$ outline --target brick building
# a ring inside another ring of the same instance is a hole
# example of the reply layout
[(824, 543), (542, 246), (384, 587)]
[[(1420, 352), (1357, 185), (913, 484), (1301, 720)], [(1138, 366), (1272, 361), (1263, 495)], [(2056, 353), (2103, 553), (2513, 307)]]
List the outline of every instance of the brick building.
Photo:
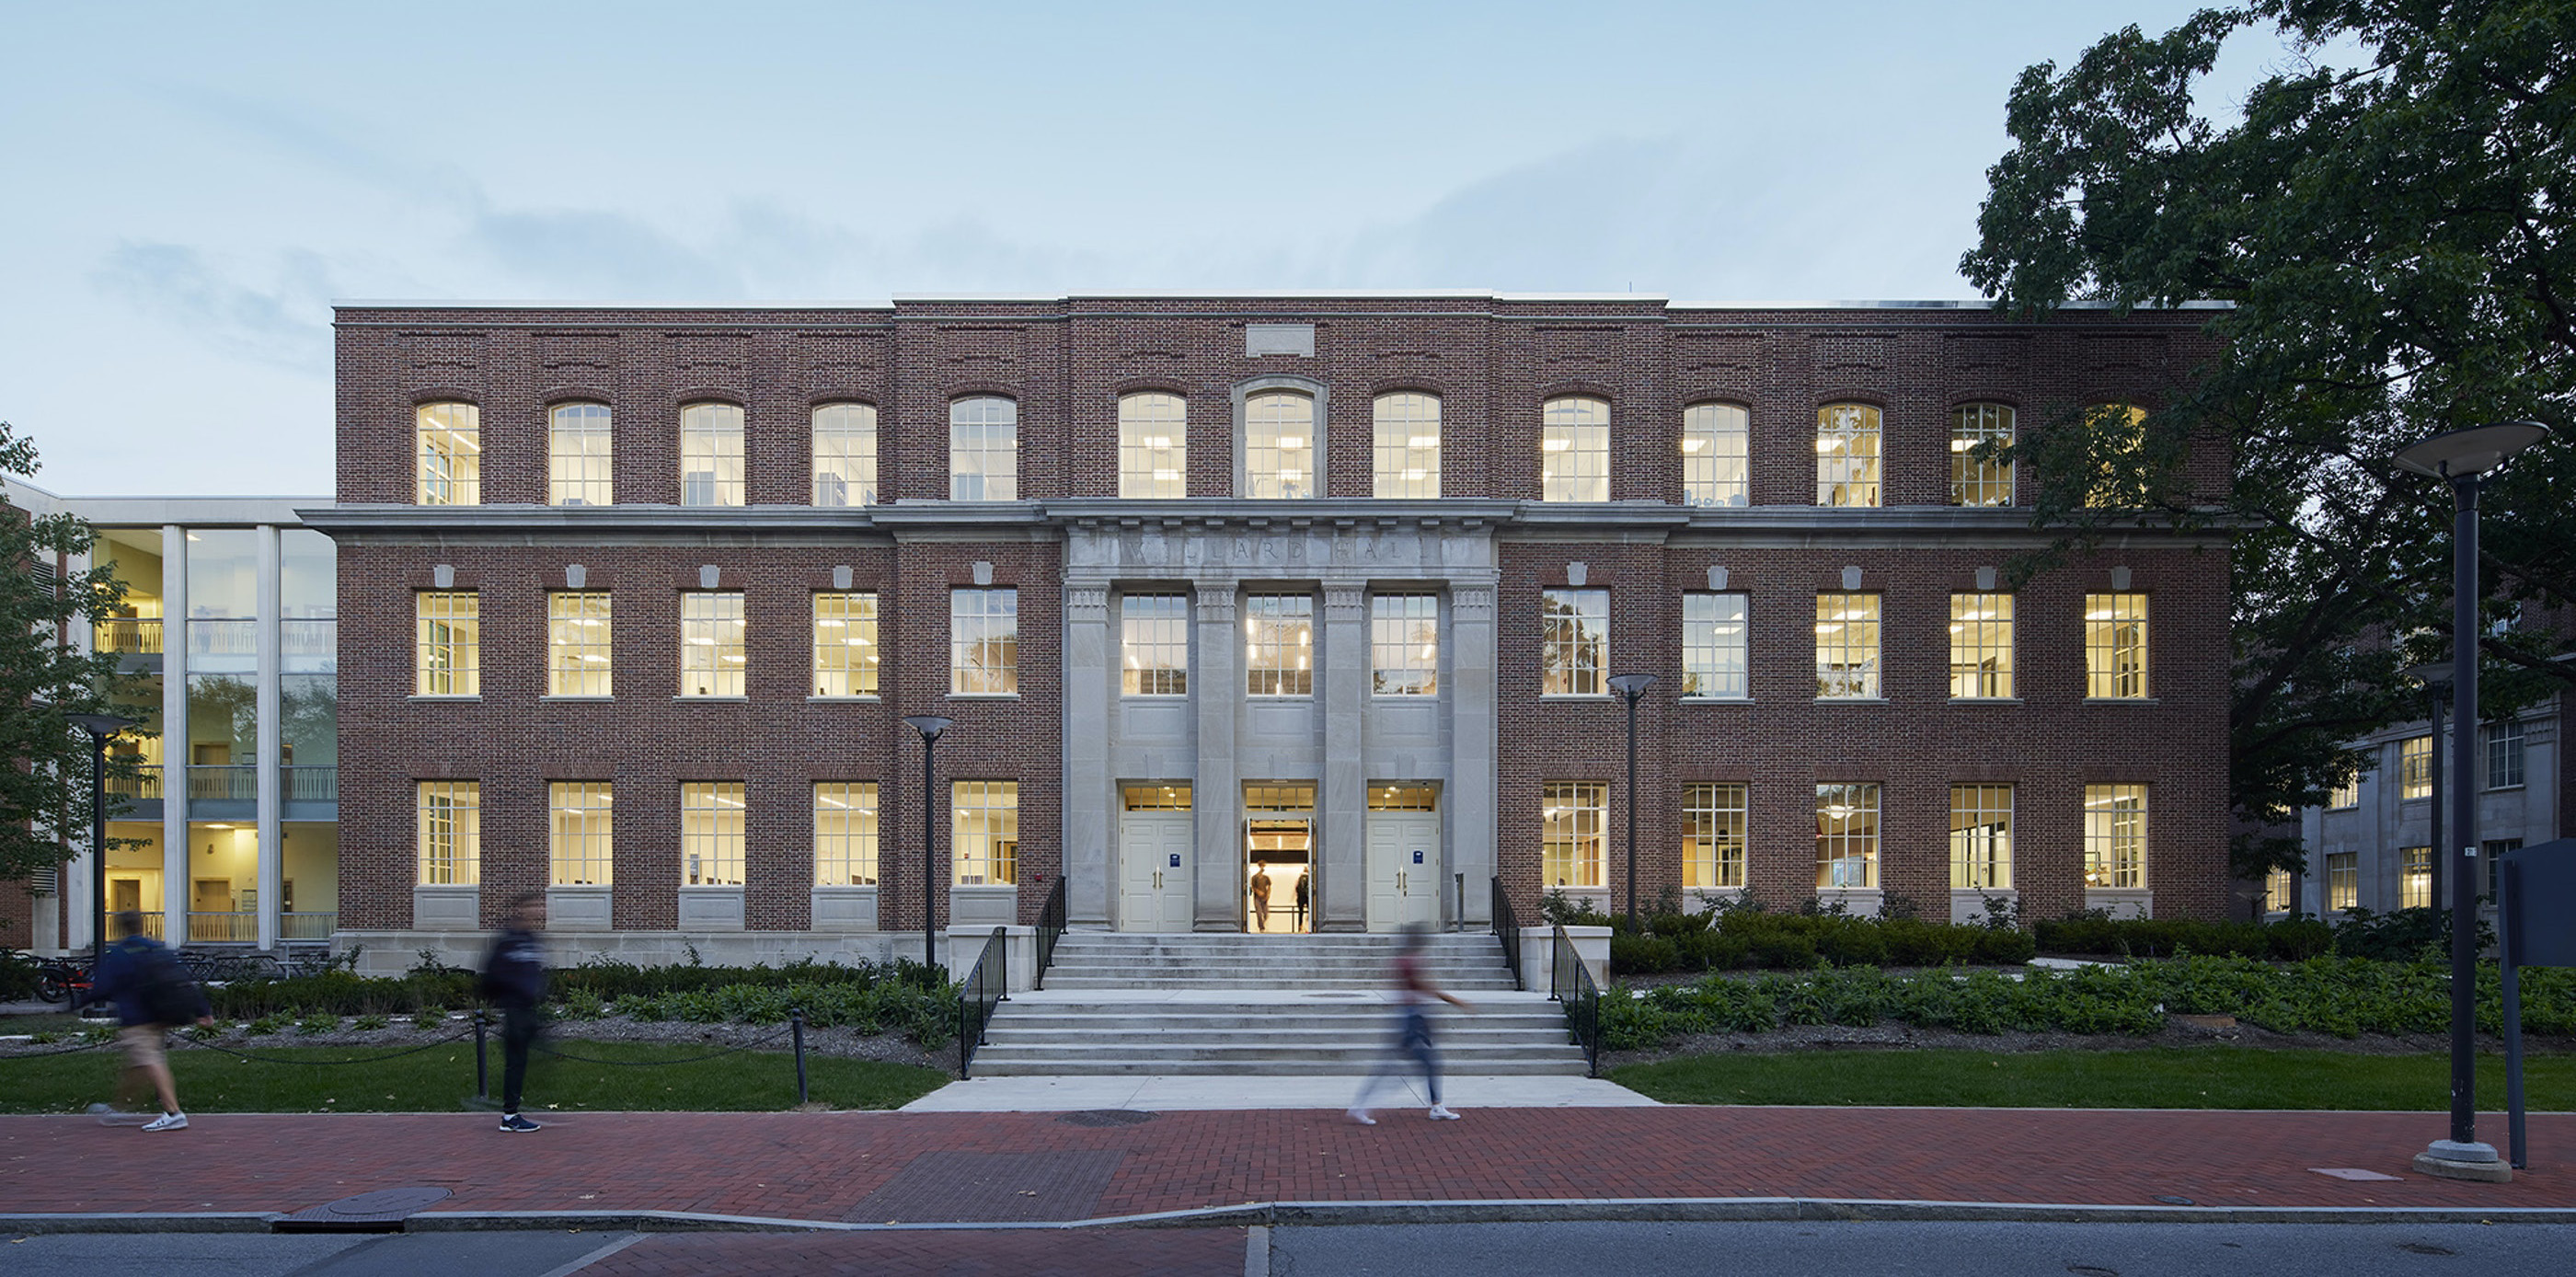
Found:
[(1975, 448), (2085, 405), (2153, 406), (2209, 352), (2197, 313), (2070, 310), (2037, 325), (1954, 304), (1683, 306), (1649, 298), (1418, 294), (911, 299), (889, 305), (672, 308), (381, 303), (338, 310), (338, 503), (303, 515), (337, 541), (341, 615), (341, 938), (389, 955), (462, 940), (520, 890), (547, 890), (563, 938), (588, 950), (737, 957), (880, 953), (924, 924), (922, 743), (903, 715), (954, 719), (935, 747), (933, 889), (939, 926), (1028, 925), (1061, 876), (1074, 925), (1139, 930), (1358, 930), (1487, 917), (1496, 875), (1527, 919), (1545, 891), (1626, 904), (1626, 710), (1609, 676), (1655, 675), (1636, 705), (1638, 880), (1644, 898), (1822, 899), (1964, 917), (2007, 895), (2041, 916), (2089, 906), (2214, 917), (2225, 909), (2227, 553), (2219, 534), (2139, 527), (2016, 585), (2014, 559), (2049, 540), (2029, 525), (2028, 484)]

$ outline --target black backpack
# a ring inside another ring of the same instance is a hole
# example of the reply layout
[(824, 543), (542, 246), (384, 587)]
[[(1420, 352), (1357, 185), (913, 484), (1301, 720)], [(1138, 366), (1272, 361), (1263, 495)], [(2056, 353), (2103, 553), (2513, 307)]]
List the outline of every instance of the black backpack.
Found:
[(191, 1024), (207, 1012), (207, 1003), (202, 993), (170, 950), (155, 945), (144, 953), (135, 996), (140, 1010), (148, 1023), (164, 1025)]

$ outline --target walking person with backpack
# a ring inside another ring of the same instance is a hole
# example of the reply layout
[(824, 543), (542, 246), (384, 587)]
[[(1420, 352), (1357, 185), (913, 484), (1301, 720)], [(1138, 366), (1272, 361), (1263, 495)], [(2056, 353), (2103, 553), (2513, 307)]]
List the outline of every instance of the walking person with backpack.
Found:
[(530, 1050), (544, 1029), (543, 1010), (548, 984), (541, 943), (536, 934), (546, 921), (546, 901), (542, 892), (528, 891), (511, 898), (502, 930), (495, 938), (484, 963), (481, 979), (482, 992), (503, 1014), (502, 1043), (504, 1051), (502, 1132), (531, 1133), (543, 1127), (520, 1113)]
[(141, 1126), (146, 1132), (185, 1129), (190, 1121), (180, 1106), (166, 1056), (167, 1033), (187, 1023), (212, 1024), (211, 1009), (203, 993), (168, 948), (144, 934), (141, 913), (123, 910), (112, 917), (118, 938), (106, 951), (93, 976), (88, 998), (92, 1002), (115, 1002), (120, 1025), (119, 1040), (128, 1060), (118, 1087), (123, 1110), (95, 1104), (91, 1110), (109, 1123), (127, 1115), (148, 1079), (160, 1102), (161, 1114)]

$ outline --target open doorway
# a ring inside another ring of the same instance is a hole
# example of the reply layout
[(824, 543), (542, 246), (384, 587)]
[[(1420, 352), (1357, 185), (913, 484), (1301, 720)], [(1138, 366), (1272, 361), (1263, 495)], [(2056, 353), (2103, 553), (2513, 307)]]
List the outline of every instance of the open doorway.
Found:
[(1315, 919), (1313, 784), (1249, 784), (1245, 786), (1245, 848), (1243, 912), (1245, 931), (1255, 934), (1293, 934), (1311, 931)]

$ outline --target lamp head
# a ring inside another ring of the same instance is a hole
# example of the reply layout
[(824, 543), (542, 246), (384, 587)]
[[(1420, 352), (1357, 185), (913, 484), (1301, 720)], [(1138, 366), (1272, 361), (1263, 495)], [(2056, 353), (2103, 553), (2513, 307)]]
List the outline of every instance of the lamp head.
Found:
[(2414, 666), (2402, 671), (2405, 675), (2418, 681), (2430, 692), (2437, 695), (2446, 695), (2453, 679), (2454, 667), (2452, 661), (2444, 660)]
[(65, 715), (67, 721), (98, 738), (110, 737), (127, 728), (136, 725), (139, 720), (107, 713), (74, 713)]
[(943, 732), (953, 724), (954, 719), (935, 715), (910, 715), (904, 717), (903, 721), (920, 733), (926, 743), (936, 741)]
[(1607, 680), (1609, 685), (1620, 694), (1633, 700), (1658, 680), (1656, 675), (1633, 673), (1613, 676)]
[(2496, 469), (2521, 452), (2548, 437), (2549, 428), (2532, 421), (2511, 421), (2445, 432), (2406, 447), (2395, 454), (2394, 461), (2401, 468), (2421, 474), (2453, 481), (2475, 477)]

